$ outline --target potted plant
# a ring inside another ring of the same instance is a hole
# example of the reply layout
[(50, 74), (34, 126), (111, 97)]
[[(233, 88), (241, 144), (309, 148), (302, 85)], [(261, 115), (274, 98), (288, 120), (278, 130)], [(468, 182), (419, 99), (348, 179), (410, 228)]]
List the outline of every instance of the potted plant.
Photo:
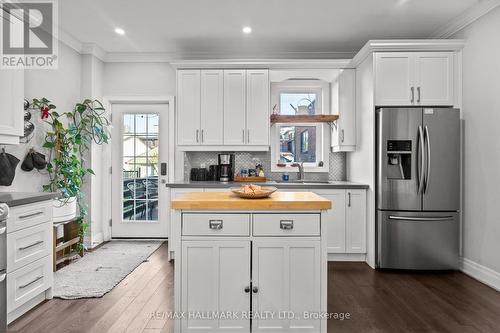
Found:
[(54, 221), (67, 221), (75, 218), (79, 225), (80, 249), (84, 248), (82, 240), (88, 226), (86, 219), (88, 212), (82, 187), (87, 176), (93, 175), (94, 171), (86, 166), (84, 157), (92, 143), (101, 145), (109, 142), (109, 120), (104, 116), (105, 110), (101, 102), (88, 99), (76, 104), (73, 110), (59, 114), (56, 110), (56, 106), (47, 99), (33, 99), (33, 107), (40, 109), (42, 118), (52, 128), (46, 133), (44, 147), (50, 150), (49, 161), (47, 168), (49, 175), (49, 183), (43, 186), (43, 191), (58, 192), (62, 195), (55, 201), (53, 213)]

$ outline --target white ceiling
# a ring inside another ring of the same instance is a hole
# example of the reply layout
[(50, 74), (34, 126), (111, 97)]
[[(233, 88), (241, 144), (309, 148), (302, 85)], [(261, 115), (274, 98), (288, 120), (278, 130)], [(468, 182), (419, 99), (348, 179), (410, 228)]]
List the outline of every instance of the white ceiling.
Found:
[[(83, 43), (95, 43), (106, 52), (162, 52), (174, 58), (192, 59), (218, 58), (349, 58), (362, 47), (365, 42), (371, 39), (391, 39), (428, 38), (439, 29), (471, 7), (478, 4), (482, 0), (245, 0), (64, 0), (59, 2), (59, 23), (62, 29)], [(241, 30), (244, 25), (252, 26), (253, 33), (245, 36)], [(127, 32), (124, 37), (114, 33), (114, 27), (121, 27)]]

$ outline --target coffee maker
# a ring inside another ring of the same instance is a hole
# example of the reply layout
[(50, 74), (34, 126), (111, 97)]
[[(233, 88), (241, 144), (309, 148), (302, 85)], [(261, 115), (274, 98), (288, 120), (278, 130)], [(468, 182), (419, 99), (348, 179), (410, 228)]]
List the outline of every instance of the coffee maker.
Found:
[(226, 182), (233, 181), (234, 179), (235, 156), (232, 154), (225, 153), (223, 154), (219, 154), (218, 156), (219, 172), (219, 181), (222, 182)]

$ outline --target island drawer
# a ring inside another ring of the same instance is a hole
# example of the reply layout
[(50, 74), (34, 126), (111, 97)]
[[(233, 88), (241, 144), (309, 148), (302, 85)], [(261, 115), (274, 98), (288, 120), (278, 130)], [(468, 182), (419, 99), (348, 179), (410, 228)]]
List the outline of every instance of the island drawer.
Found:
[(253, 235), (256, 236), (320, 236), (320, 214), (283, 214), (253, 214)]
[(206, 214), (186, 213), (182, 215), (182, 235), (187, 236), (250, 236), (250, 214)]

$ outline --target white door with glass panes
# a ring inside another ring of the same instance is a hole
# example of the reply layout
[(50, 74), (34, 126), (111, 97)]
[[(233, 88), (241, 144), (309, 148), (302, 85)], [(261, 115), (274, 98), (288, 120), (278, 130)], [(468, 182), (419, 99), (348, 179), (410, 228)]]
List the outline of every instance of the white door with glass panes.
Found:
[(162, 238), (168, 236), (168, 222), (169, 218), (168, 205), (160, 204), (167, 201), (168, 192), (164, 184), (168, 179), (168, 117), (170, 110), (168, 104), (115, 104), (112, 108), (113, 129), (112, 138), (112, 237), (117, 238), (122, 237), (145, 238), (157, 237)]

